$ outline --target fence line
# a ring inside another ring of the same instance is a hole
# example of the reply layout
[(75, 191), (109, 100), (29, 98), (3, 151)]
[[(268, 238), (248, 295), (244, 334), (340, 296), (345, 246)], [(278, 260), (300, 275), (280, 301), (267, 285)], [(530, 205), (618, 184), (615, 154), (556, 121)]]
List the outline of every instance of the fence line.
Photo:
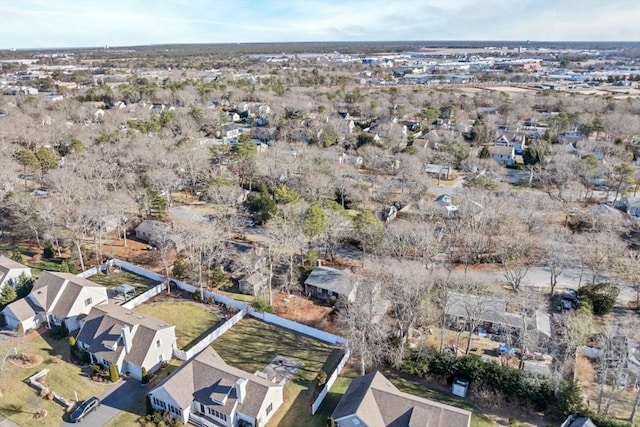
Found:
[(76, 275), (79, 277), (86, 279), (98, 273), (98, 267), (93, 267), (89, 269), (78, 274)]
[(270, 313), (256, 311), (255, 309), (249, 308), (248, 314), (253, 317), (260, 319), (268, 323), (274, 324), (284, 328), (289, 329), (302, 334), (313, 337), (322, 341), (332, 344), (344, 344), (345, 340), (342, 338), (331, 333), (314, 328), (310, 326), (286, 319)]
[(240, 321), (246, 314), (246, 309), (237, 313), (225, 322), (187, 351), (174, 348), (173, 355), (180, 360), (186, 360), (190, 359), (208, 346), (225, 332)]
[(133, 298), (121, 306), (127, 309), (132, 309), (142, 304), (157, 295), (161, 293), (166, 288), (166, 284), (167, 283), (163, 282)]
[(350, 350), (348, 346), (345, 346), (345, 353), (336, 368), (331, 374), (328, 379), (325, 385), (315, 400), (312, 404), (312, 415), (315, 415), (317, 411), (327, 395), (329, 390), (334, 383), (347, 362), (350, 356)]
[[(339, 336), (293, 321), (268, 313), (256, 311), (253, 307), (239, 301), (205, 290), (203, 293), (204, 299), (213, 299), (216, 303), (234, 307), (240, 311), (211, 333), (197, 343), (187, 351), (173, 349), (173, 355), (178, 359), (187, 360), (194, 356), (209, 345), (248, 314), (267, 323), (273, 324), (317, 339), (335, 345), (342, 345), (345, 349), (345, 353), (335, 369), (328, 378), (327, 382), (315, 400), (312, 405), (312, 414), (315, 414), (350, 357), (350, 349), (346, 340)], [(169, 277), (167, 281), (162, 275), (114, 258), (111, 263), (121, 268), (162, 283), (128, 302), (124, 306), (128, 308), (133, 308), (161, 292), (167, 283), (189, 293), (193, 294), (200, 292), (199, 288), (184, 282)]]

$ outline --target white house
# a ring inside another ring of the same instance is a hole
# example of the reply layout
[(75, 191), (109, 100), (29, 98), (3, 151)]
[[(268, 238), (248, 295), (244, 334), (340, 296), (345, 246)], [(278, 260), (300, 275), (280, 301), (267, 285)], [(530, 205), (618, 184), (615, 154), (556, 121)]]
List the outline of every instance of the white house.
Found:
[(107, 302), (107, 288), (83, 278), (69, 273), (63, 273), (43, 271), (40, 275), (29, 295), (23, 299), (13, 302), (2, 310), (7, 326), (11, 328), (17, 328), (20, 324), (24, 330), (36, 327), (44, 323), (48, 327), (60, 325), (64, 323), (69, 331), (74, 331), (80, 328), (79, 318), (89, 313), (93, 306)]
[(488, 148), (492, 158), (497, 162), (504, 165), (510, 166), (515, 164), (515, 151), (513, 146), (492, 146)]
[(82, 325), (77, 338), (78, 347), (90, 353), (92, 362), (106, 366), (113, 363), (121, 374), (127, 374), (138, 379), (142, 379), (142, 367), (150, 373), (156, 371), (164, 361), (169, 361), (173, 354), (173, 350), (176, 346), (175, 326), (169, 325), (162, 321), (147, 315), (143, 315), (114, 304), (105, 304), (93, 307), (86, 318), (82, 320)]
[(31, 278), (31, 272), (30, 268), (24, 265), (6, 257), (0, 255), (0, 290), (6, 285), (13, 287), (17, 285), (20, 276), (24, 275)]
[(149, 393), (151, 405), (155, 410), (162, 411), (183, 422), (206, 427), (246, 427), (265, 426), (283, 402), (283, 386), (228, 365), (211, 347), (207, 347), (195, 357), (187, 362)]

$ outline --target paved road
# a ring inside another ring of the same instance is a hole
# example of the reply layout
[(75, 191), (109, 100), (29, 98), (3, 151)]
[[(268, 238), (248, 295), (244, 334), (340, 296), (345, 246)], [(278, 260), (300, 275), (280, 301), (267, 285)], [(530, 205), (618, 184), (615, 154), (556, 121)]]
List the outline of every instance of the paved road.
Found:
[[(590, 270), (585, 268), (583, 272), (578, 268), (564, 269), (558, 280), (556, 292), (560, 291), (565, 288), (577, 289), (581, 283), (583, 285), (591, 283), (592, 276)], [(482, 283), (497, 283), (506, 282), (504, 276), (504, 272), (501, 268), (492, 266), (493, 267), (484, 267), (479, 269), (470, 267), (466, 273), (466, 277), (472, 280)], [(541, 266), (535, 266), (530, 268), (522, 281), (522, 286), (538, 289), (543, 288), (550, 289), (549, 281), (550, 277), (550, 273), (548, 268)], [(620, 294), (617, 301), (635, 301), (635, 292), (631, 287), (626, 284), (616, 281), (619, 284)], [(465, 275), (464, 269), (460, 267), (453, 270), (451, 276), (457, 278), (463, 278)], [(442, 277), (446, 277), (448, 273), (446, 269), (442, 268), (437, 268), (436, 273)], [(609, 278), (605, 275), (599, 275), (599, 281), (604, 281)]]
[[(121, 412), (127, 409), (138, 396), (146, 392), (146, 387), (143, 387), (139, 381), (130, 378), (124, 380), (113, 390), (100, 397), (101, 405), (98, 409), (88, 415), (82, 420), (82, 424), (89, 426), (101, 426), (105, 424), (110, 420)], [(68, 418), (65, 419), (61, 426), (76, 426), (77, 424), (68, 423)]]

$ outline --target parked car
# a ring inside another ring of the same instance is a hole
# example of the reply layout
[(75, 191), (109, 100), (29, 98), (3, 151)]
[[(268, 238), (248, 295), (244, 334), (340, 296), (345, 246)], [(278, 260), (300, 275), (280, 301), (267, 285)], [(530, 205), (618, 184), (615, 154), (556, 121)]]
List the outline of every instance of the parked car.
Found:
[(500, 344), (498, 348), (498, 354), (503, 355), (515, 355), (516, 352), (514, 348), (506, 344)]
[(71, 413), (70, 418), (70, 422), (76, 423), (81, 421), (85, 416), (96, 409), (100, 406), (100, 399), (94, 396), (86, 400)]

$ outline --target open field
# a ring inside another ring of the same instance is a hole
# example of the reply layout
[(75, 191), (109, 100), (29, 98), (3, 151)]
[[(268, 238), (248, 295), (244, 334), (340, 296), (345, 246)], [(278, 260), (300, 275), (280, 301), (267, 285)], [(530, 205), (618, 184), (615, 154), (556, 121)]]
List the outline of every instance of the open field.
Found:
[[(0, 412), (14, 422), (24, 427), (37, 426), (58, 426), (62, 423), (63, 409), (58, 404), (38, 396), (37, 391), (25, 382), (29, 377), (44, 369), (49, 369), (49, 373), (46, 381), (47, 385), (57, 393), (70, 400), (74, 400), (76, 392), (79, 400), (83, 400), (94, 395), (98, 396), (108, 391), (111, 385), (93, 382), (84, 374), (81, 368), (68, 362), (69, 358), (69, 348), (67, 339), (53, 339), (48, 331), (40, 335), (37, 331), (24, 337), (3, 342), (0, 346), (0, 352), (4, 355), (17, 349), (18, 353), (34, 354), (43, 357), (43, 364), (29, 368), (24, 368), (13, 365), (10, 361), (6, 361), (2, 370), (0, 378), (0, 386), (2, 393), (0, 400)], [(33, 419), (33, 414), (39, 409), (44, 409), (48, 411), (46, 418), (38, 420)]]
[(220, 319), (209, 306), (195, 302), (187, 301), (167, 300), (169, 301), (162, 301), (147, 303), (135, 308), (135, 311), (144, 314), (160, 319), (176, 327), (177, 346), (181, 349), (187, 349), (201, 338), (210, 333), (219, 326)]
[[(251, 373), (261, 370), (277, 355), (282, 355), (304, 364), (284, 387), (285, 401), (268, 425), (272, 426), (285, 425), (313, 425), (319, 417), (311, 417), (310, 408), (316, 390), (315, 377), (321, 369), (330, 372), (335, 368), (342, 354), (340, 348), (292, 331), (249, 318), (245, 318), (215, 341), (212, 346), (229, 364)], [(326, 418), (319, 425), (324, 425)], [(296, 421), (290, 423), (283, 420)]]
[(110, 289), (118, 286), (124, 284), (130, 285), (136, 289), (136, 295), (160, 283), (148, 278), (123, 270), (115, 270), (108, 274), (99, 273), (87, 279), (102, 285)]

